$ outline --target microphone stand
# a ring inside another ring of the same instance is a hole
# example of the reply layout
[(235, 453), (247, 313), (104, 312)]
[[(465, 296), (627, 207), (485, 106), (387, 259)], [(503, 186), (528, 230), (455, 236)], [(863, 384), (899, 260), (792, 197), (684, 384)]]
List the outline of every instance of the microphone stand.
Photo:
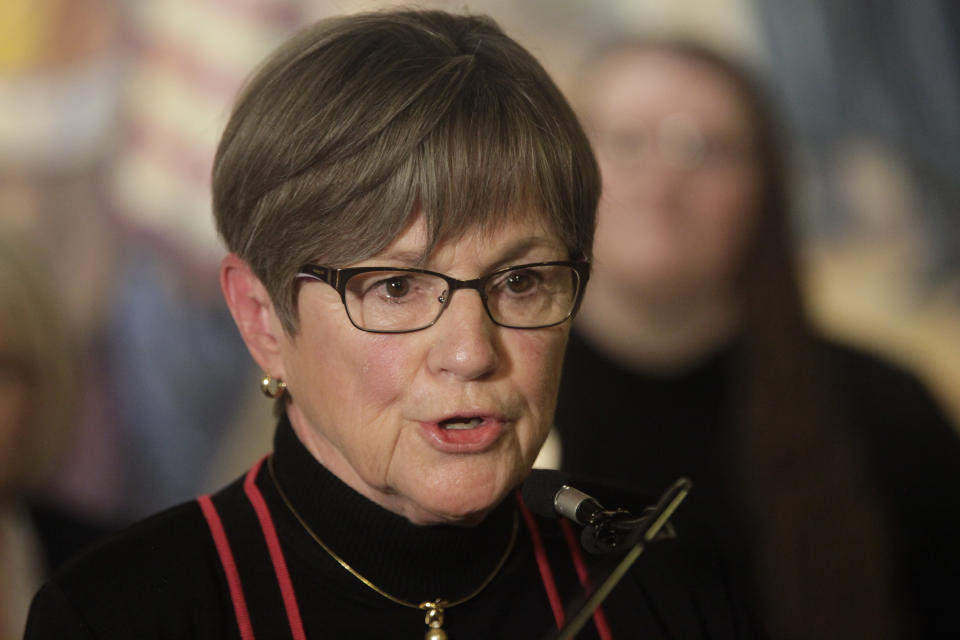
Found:
[(636, 530), (631, 533), (625, 542), (629, 550), (598, 587), (589, 596), (556, 636), (552, 636), (553, 640), (571, 640), (587, 622), (597, 608), (626, 574), (642, 553), (647, 543), (651, 542), (668, 522), (670, 518), (690, 491), (692, 484), (687, 478), (680, 478), (664, 493)]

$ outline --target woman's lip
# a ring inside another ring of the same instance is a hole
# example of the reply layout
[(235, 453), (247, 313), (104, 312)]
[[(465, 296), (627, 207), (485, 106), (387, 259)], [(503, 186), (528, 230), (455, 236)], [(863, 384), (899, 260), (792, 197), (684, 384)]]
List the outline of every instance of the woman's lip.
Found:
[[(427, 441), (434, 449), (446, 453), (476, 453), (486, 450), (498, 440), (503, 431), (504, 420), (490, 416), (472, 416), (483, 420), (479, 425), (468, 429), (447, 429), (440, 425), (445, 422), (460, 421), (459, 418), (450, 418), (436, 421), (420, 422), (421, 432)], [(469, 422), (471, 418), (463, 418), (462, 422)]]

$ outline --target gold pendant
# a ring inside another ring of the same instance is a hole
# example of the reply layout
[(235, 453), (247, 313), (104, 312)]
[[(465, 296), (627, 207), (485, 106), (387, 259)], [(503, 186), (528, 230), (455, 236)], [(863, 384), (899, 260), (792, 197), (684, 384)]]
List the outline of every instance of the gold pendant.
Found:
[(442, 628), (444, 620), (444, 609), (447, 604), (445, 600), (441, 599), (436, 599), (438, 600), (425, 602), (420, 605), (420, 608), (426, 611), (425, 619), (425, 623), (428, 627), (424, 640), (447, 640), (448, 636)]

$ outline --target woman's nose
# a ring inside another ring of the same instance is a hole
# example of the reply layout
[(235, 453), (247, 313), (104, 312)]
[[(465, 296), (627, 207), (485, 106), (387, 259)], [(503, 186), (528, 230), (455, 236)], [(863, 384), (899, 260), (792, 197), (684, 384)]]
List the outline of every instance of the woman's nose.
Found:
[(647, 197), (657, 204), (671, 204), (690, 186), (690, 170), (670, 163), (661, 158), (655, 158), (646, 164), (641, 174), (636, 177), (639, 189), (643, 189)]
[(606, 172), (604, 183), (604, 197), (619, 201), (647, 207), (668, 208), (674, 205), (690, 187), (688, 171), (670, 164), (657, 157), (650, 157), (628, 169), (619, 166)]
[(433, 340), (428, 357), (428, 364), (433, 371), (439, 374), (451, 375), (464, 380), (472, 380), (484, 377), (496, 369), (500, 361), (497, 333), (499, 329), (489, 316), (478, 293), (468, 289), (462, 289), (455, 292), (446, 309), (433, 327), (428, 330)]

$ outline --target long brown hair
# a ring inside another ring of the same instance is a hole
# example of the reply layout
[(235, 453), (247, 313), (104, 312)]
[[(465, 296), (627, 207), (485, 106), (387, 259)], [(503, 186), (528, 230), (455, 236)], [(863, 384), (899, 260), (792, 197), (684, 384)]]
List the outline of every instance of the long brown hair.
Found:
[(26, 423), (16, 425), (9, 465), (0, 475), (6, 486), (0, 486), (0, 492), (35, 489), (46, 480), (70, 445), (78, 401), (79, 375), (75, 339), (65, 321), (52, 277), (40, 257), (45, 255), (37, 246), (19, 232), (0, 227), (0, 366), (11, 370), (0, 375), (13, 373), (28, 385), (30, 400)]

